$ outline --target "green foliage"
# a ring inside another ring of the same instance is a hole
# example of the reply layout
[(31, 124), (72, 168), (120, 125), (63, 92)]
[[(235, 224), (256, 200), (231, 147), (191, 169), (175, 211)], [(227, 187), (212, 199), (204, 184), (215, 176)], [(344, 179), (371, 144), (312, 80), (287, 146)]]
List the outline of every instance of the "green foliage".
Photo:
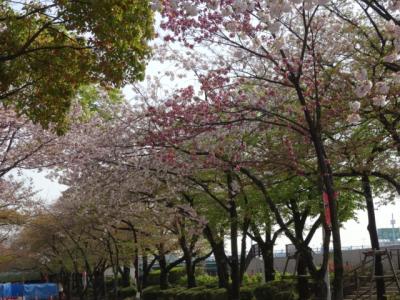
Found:
[[(168, 280), (171, 285), (181, 285), (183, 281), (185, 278), (186, 272), (184, 267), (176, 267), (172, 269), (171, 269), (168, 275)], [(148, 281), (149, 285), (156, 285), (160, 283), (160, 270), (154, 270), (149, 273), (148, 277)]]
[(256, 273), (258, 274), (252, 275), (244, 274), (243, 279), (243, 285), (246, 286), (250, 285), (253, 286), (258, 285), (262, 283), (263, 283), (263, 275), (260, 273)]
[[(107, 291), (114, 289), (114, 278), (112, 276), (108, 276), (106, 277), (105, 278), (105, 283)], [(117, 282), (118, 287), (122, 287), (123, 285), (123, 279), (120, 275), (119, 277), (118, 275)]]
[[(229, 300), (228, 294), (226, 289), (214, 288), (208, 288), (203, 286), (189, 289), (180, 288), (176, 288), (165, 290), (160, 290), (158, 286), (153, 286), (146, 288), (143, 292), (143, 299), (146, 300)], [(249, 287), (242, 287), (240, 293), (240, 298), (243, 300), (253, 300), (253, 289)]]
[(158, 285), (159, 283), (160, 274), (160, 270), (154, 270), (150, 272), (149, 272), (147, 280), (148, 284), (152, 286), (153, 285)]
[(30, 271), (32, 272), (4, 272), (0, 273), (0, 282), (18, 282), (36, 280), (41, 280), (42, 278), (40, 272)]
[(118, 298), (120, 299), (124, 299), (130, 297), (135, 297), (137, 292), (136, 287), (132, 286), (128, 286), (130, 287), (123, 287), (118, 289)]
[(296, 285), (291, 281), (272, 281), (257, 287), (254, 290), (254, 295), (257, 300), (271, 299), (278, 300), (296, 300), (296, 295), (294, 291)]
[(119, 87), (131, 82), (144, 78), (145, 64), (151, 53), (148, 42), (153, 36), (153, 13), (147, 0), (140, 1), (120, 0), (78, 1), (54, 0), (52, 1), (25, 1), (20, 5), (12, 5), (9, 1), (1, 2), (0, 9), (1, 22), (0, 49), (0, 98), (3, 104), (13, 107), (20, 113), (41, 124), (46, 127), (50, 124), (56, 124), (59, 132), (66, 128), (68, 112), (82, 85), (99, 84), (106, 87)]
[(240, 299), (243, 300), (250, 300), (254, 299), (254, 288), (247, 286), (243, 286), (245, 287), (241, 287), (240, 292)]
[(157, 299), (157, 295), (161, 292), (160, 289), (161, 288), (157, 285), (153, 285), (148, 287), (144, 289), (143, 288), (142, 295), (142, 299), (145, 300), (155, 300)]
[(217, 288), (209, 289), (202, 287), (197, 287), (199, 288), (188, 289), (182, 292), (177, 295), (176, 300), (182, 300), (186, 299), (195, 300), (218, 300), (216, 299), (226, 300), (229, 298), (225, 289), (219, 289)]
[(174, 267), (169, 273), (168, 279), (170, 284), (174, 285), (178, 284), (181, 278), (185, 276), (186, 274), (185, 268), (183, 267)]
[[(207, 274), (199, 274), (201, 275), (196, 275), (196, 280), (197, 286), (208, 287), (208, 288), (217, 287), (218, 285), (218, 279), (216, 276), (212, 276)], [(185, 277), (181, 277), (178, 284), (183, 287), (186, 286), (187, 286), (187, 276), (183, 276)]]
[(160, 286), (151, 286), (144, 289), (142, 295), (143, 300), (166, 300), (175, 299), (176, 294), (178, 294), (178, 292), (183, 291), (183, 288), (176, 288), (164, 290), (160, 290)]

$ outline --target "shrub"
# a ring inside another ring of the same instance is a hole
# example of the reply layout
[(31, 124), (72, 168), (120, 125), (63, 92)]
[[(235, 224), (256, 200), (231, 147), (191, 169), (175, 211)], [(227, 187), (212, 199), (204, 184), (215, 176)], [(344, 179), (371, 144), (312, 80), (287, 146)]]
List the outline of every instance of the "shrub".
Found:
[(282, 291), (284, 292), (277, 293), (274, 299), (279, 300), (296, 300), (297, 298), (296, 294), (292, 291)]
[(173, 285), (177, 285), (183, 276), (184, 278), (186, 274), (185, 268), (183, 267), (176, 267), (170, 270), (168, 278), (169, 283)]
[[(110, 290), (114, 288), (114, 278), (111, 276), (106, 276), (105, 279), (104, 283), (105, 283), (107, 290)], [(117, 284), (118, 286), (122, 286), (122, 284), (123, 280), (121, 276), (118, 276), (117, 279)]]
[(264, 276), (260, 273), (256, 273), (258, 274), (252, 275), (244, 274), (243, 279), (243, 285), (248, 286), (246, 285), (251, 285), (253, 286), (262, 284), (264, 280), (263, 277)]
[(133, 286), (130, 286), (128, 287), (119, 288), (118, 291), (118, 298), (120, 299), (124, 299), (130, 297), (135, 297), (137, 292), (136, 288)]
[[(218, 278), (215, 276), (211, 276), (206, 274), (196, 275), (196, 280), (197, 286), (202, 286), (210, 288), (213, 288), (218, 286)], [(182, 276), (184, 277), (181, 277), (178, 284), (185, 287), (187, 286), (187, 276)]]
[(196, 277), (196, 281), (198, 286), (214, 287), (217, 287), (218, 285), (218, 278), (217, 276), (213, 276), (206, 274), (202, 275), (200, 275)]
[[(229, 298), (226, 289), (214, 288), (208, 288), (203, 286), (189, 289), (179, 288), (175, 288), (164, 290), (160, 290), (158, 286), (152, 286), (144, 289), (143, 294), (143, 299), (146, 300), (228, 300)], [(253, 300), (253, 293), (251, 287), (246, 287), (241, 289), (240, 295), (242, 300)]]
[(226, 290), (225, 289), (213, 288), (209, 288), (202, 286), (204, 287), (199, 287), (188, 289), (186, 289), (180, 292), (174, 300), (228, 300), (228, 295)]
[(296, 294), (293, 292), (294, 288), (294, 283), (291, 281), (272, 281), (257, 287), (254, 290), (254, 295), (257, 300), (271, 299), (278, 300), (292, 300), (296, 299)]
[(150, 286), (144, 289), (143, 288), (142, 296), (143, 300), (157, 300), (157, 297), (160, 293), (160, 287), (157, 285), (153, 285), (155, 286)]
[(227, 300), (229, 299), (228, 294), (226, 290), (227, 289), (216, 288), (214, 289), (212, 289), (209, 300)]
[(240, 289), (240, 299), (243, 300), (250, 300), (254, 299), (254, 288), (248, 287), (245, 286)]
[(148, 284), (148, 285), (152, 286), (155, 285), (159, 285), (160, 271), (161, 270), (154, 270), (150, 272), (149, 272), (147, 280)]
[[(171, 269), (168, 275), (168, 282), (173, 285), (177, 285), (182, 283), (181, 282), (185, 279), (182, 278), (186, 276), (186, 272), (184, 267), (176, 267), (172, 269)], [(160, 282), (160, 270), (154, 270), (149, 273), (148, 278), (148, 284), (151, 285), (158, 285)]]
[(142, 295), (143, 300), (172, 300), (176, 299), (176, 295), (181, 291), (184, 289), (180, 288), (173, 288), (165, 290), (160, 290), (159, 286), (151, 286), (144, 289)]
[(203, 287), (195, 287), (197, 288), (186, 289), (179, 292), (176, 296), (175, 300), (208, 300), (210, 296), (209, 297), (210, 292)]

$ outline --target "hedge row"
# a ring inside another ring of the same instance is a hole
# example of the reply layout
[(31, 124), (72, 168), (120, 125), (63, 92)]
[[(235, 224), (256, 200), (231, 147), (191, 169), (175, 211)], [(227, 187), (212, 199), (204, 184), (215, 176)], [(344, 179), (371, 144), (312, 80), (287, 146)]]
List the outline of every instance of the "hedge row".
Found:
[(137, 291), (135, 286), (130, 286), (128, 287), (123, 287), (118, 289), (118, 297), (119, 299), (132, 298), (136, 297)]
[[(179, 283), (182, 277), (184, 277), (186, 274), (185, 268), (181, 267), (176, 267), (172, 269), (171, 269), (168, 275), (168, 282), (173, 285), (175, 285)], [(148, 276), (148, 284), (151, 285), (155, 285), (159, 284), (160, 280), (160, 270), (154, 270), (156, 271), (151, 271)]]
[(255, 288), (253, 292), (255, 299), (260, 300), (270, 299), (279, 300), (294, 300), (298, 298), (295, 292), (296, 288), (294, 282), (289, 280), (276, 280), (278, 281), (273, 281), (259, 286)]
[[(159, 286), (151, 286), (143, 290), (143, 300), (228, 300), (229, 298), (226, 289), (199, 287), (188, 289), (178, 287), (165, 290), (160, 290)], [(254, 287), (242, 287), (240, 293), (240, 300), (263, 300), (267, 299), (282, 300), (294, 300), (297, 298), (294, 292), (293, 283), (284, 281), (275, 281)]]

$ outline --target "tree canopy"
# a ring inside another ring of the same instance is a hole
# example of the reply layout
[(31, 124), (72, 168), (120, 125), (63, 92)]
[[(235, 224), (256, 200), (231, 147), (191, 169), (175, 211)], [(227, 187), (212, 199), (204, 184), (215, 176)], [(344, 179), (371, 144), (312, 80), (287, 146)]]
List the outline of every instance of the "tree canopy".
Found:
[(72, 101), (78, 97), (79, 87), (90, 84), (99, 84), (107, 88), (118, 87), (144, 78), (145, 66), (151, 52), (149, 42), (153, 37), (153, 12), (148, 1), (101, 0), (97, 1), (16, 1), (1, 0), (0, 5), (0, 98), (1, 106), (10, 106), (33, 121), (47, 127), (50, 123), (57, 124), (59, 130), (64, 128)]

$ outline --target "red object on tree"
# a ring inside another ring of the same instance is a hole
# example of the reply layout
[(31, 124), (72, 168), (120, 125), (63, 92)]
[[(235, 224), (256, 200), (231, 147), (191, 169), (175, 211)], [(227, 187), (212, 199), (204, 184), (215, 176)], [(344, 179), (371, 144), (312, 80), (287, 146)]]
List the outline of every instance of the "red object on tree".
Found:
[[(329, 197), (327, 193), (325, 192), (323, 192), (323, 200), (325, 216), (325, 221), (328, 227), (331, 227), (331, 217), (329, 203)], [(335, 199), (336, 199), (338, 194), (336, 191), (334, 194)]]
[(325, 216), (325, 221), (327, 226), (331, 228), (331, 217), (329, 203), (329, 197), (327, 193), (325, 192), (323, 192), (323, 200)]

